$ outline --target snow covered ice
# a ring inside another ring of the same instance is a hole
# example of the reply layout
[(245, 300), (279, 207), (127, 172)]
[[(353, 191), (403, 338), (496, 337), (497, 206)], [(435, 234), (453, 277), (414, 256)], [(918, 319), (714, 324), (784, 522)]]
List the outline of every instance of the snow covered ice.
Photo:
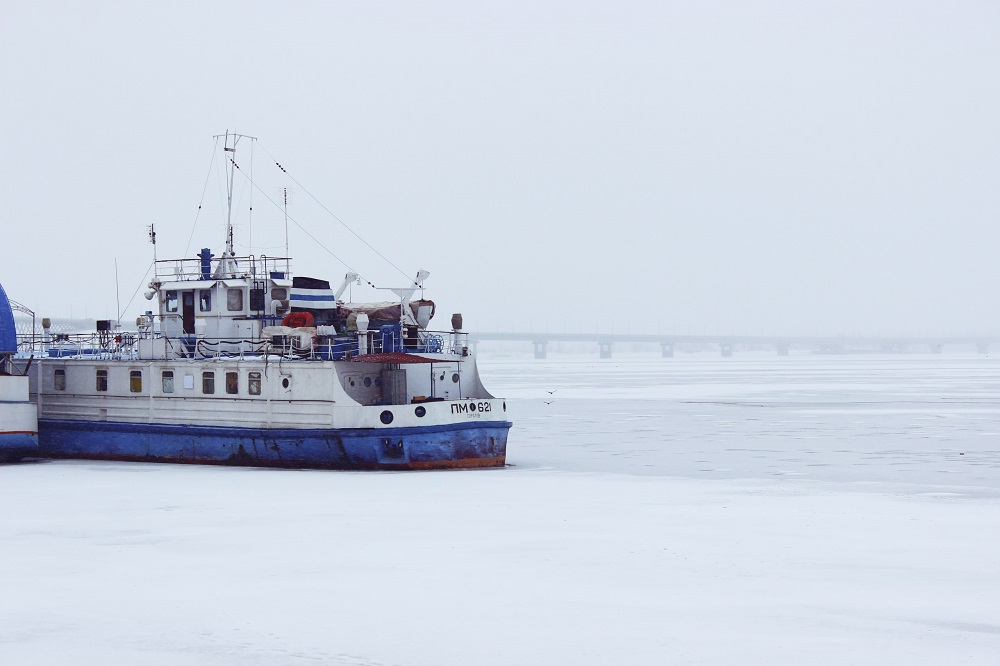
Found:
[(741, 354), (728, 360), (712, 356), (524, 359), (483, 356), (480, 362), (489, 389), (507, 398), (513, 420), (506, 469), (456, 472), (354, 473), (63, 461), (0, 466), (0, 662), (7, 664), (608, 664), (621, 663), (996, 664), (1000, 648), (1000, 361), (975, 355), (791, 356)]

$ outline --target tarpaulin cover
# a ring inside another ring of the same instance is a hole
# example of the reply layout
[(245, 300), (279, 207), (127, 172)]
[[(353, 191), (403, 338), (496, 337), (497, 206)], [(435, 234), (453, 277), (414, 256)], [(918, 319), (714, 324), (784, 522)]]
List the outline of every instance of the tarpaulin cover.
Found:
[[(399, 323), (401, 316), (401, 303), (383, 302), (385, 303), (347, 303), (340, 309), (346, 317), (353, 313), (367, 313), (372, 327), (385, 323)], [(432, 307), (431, 318), (433, 318), (436, 308), (433, 300), (421, 299), (408, 303), (415, 319), (420, 306), (428, 306)]]
[(309, 311), (318, 309), (331, 310), (337, 307), (335, 296), (328, 281), (307, 277), (297, 276), (293, 278), (293, 283), (290, 295), (291, 307), (293, 311)]
[(330, 285), (329, 281), (303, 276), (295, 276), (293, 279), (293, 287), (297, 288), (313, 290), (319, 289), (326, 290), (330, 290)]
[(7, 295), (0, 284), (0, 353), (13, 353), (17, 351), (17, 342), (16, 329), (12, 311)]

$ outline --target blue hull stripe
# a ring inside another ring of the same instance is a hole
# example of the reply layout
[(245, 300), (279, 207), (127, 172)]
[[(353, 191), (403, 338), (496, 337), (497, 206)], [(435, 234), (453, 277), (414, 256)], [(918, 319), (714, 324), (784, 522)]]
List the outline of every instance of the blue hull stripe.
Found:
[(0, 461), (15, 459), (25, 456), (39, 456), (39, 451), (38, 435), (23, 433), (0, 433)]
[(174, 461), (248, 465), (264, 465), (350, 469), (502, 466), (505, 460), (507, 433), (512, 423), (503, 421), (385, 429), (289, 428), (237, 428), (214, 426), (59, 420), (44, 419), (39, 421), (39, 442), (42, 456)]
[(293, 292), (290, 297), (292, 301), (335, 302), (335, 299), (332, 293), (329, 295), (312, 295), (298, 294)]

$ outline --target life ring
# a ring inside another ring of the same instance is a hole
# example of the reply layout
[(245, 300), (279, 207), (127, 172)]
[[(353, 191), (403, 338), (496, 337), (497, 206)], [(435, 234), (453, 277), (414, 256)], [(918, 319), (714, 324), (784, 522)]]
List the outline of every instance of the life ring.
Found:
[(312, 327), (314, 324), (314, 316), (309, 312), (292, 312), (285, 316), (282, 321), (282, 326), (293, 328), (308, 327)]

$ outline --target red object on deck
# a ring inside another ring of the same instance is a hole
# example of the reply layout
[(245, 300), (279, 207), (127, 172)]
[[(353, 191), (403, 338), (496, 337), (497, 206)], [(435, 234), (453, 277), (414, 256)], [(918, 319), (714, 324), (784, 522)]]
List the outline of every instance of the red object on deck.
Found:
[(306, 327), (310, 327), (314, 325), (314, 318), (311, 312), (293, 312), (286, 315), (282, 321), (282, 326), (294, 328)]

